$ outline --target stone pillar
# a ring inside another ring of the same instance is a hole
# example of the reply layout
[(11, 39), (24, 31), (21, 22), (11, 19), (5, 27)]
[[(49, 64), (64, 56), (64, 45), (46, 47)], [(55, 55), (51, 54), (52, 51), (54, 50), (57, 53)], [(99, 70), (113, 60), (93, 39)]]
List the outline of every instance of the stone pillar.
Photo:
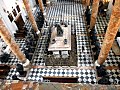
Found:
[(89, 6), (90, 2), (90, 0), (84, 0), (82, 1), (85, 6)]
[(87, 6), (91, 5), (90, 4), (90, 0), (87, 0), (86, 3)]
[(86, 4), (86, 0), (82, 0), (82, 4), (86, 5), (84, 4)]
[(43, 13), (44, 13), (44, 9), (42, 0), (38, 0), (39, 6), (42, 12)]
[(10, 33), (5, 26), (1, 18), (0, 19), (0, 35), (1, 37), (7, 45), (8, 45), (10, 49), (13, 53), (13, 55), (14, 53), (16, 57), (17, 55), (17, 57), (23, 64), (24, 65), (25, 64), (26, 66), (26, 61), (28, 66), (29, 62), (29, 60), (27, 60), (25, 56), (21, 51), (19, 48), (19, 47), (15, 41), (13, 39)]
[(92, 11), (90, 23), (90, 29), (92, 29), (95, 25), (97, 16), (99, 4), (99, 0), (93, 0), (92, 9)]
[(26, 10), (28, 14), (29, 19), (35, 32), (38, 34), (40, 34), (40, 30), (39, 32), (36, 22), (32, 13), (32, 9), (31, 11), (29, 0), (23, 0), (23, 2), (25, 6)]
[(116, 0), (115, 3), (114, 7), (113, 8), (112, 12), (108, 26), (104, 39), (100, 53), (98, 59), (97, 63), (100, 65), (102, 65), (105, 61), (108, 55), (111, 48), (116, 35), (118, 30), (120, 26), (120, 0)]

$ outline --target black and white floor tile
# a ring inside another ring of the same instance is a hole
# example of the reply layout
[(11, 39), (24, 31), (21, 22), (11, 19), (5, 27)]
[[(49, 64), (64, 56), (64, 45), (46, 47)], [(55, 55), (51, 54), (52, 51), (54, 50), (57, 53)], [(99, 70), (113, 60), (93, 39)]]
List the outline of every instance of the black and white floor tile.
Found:
[(99, 40), (100, 45), (101, 47), (104, 39), (104, 37), (102, 36), (97, 36), (98, 41)]
[(28, 80), (37, 81), (42, 81), (42, 77), (48, 76), (61, 77), (78, 77), (78, 82), (83, 83), (92, 83), (92, 84), (96, 83), (95, 71), (94, 70), (90, 70), (80, 69), (81, 70), (77, 69), (79, 70), (73, 69), (63, 69), (57, 68), (59, 69), (55, 68), (57, 69), (42, 68), (38, 68), (40, 69), (31, 69), (30, 73), (28, 77)]
[(19, 61), (15, 55), (11, 54), (9, 58), (8, 62), (1, 62), (0, 60), (0, 64), (4, 64), (11, 65), (17, 65), (15, 64), (19, 63)]
[(109, 75), (109, 81), (113, 84), (120, 84), (120, 70), (107, 70), (107, 74)]
[(93, 62), (93, 58), (92, 57), (90, 45), (88, 39), (88, 37), (86, 36), (76, 36), (77, 44), (77, 48), (78, 62), (78, 66), (94, 66)]
[(98, 17), (97, 18), (96, 27), (97, 31), (96, 29), (98, 35), (99, 34), (104, 34), (105, 33), (104, 29), (107, 25), (109, 21), (110, 20), (105, 17), (100, 16)]
[(15, 75), (19, 76), (18, 75), (18, 74), (15, 68), (11, 68), (9, 74), (8, 72), (8, 76), (5, 78), (8, 80), (12, 80), (12, 76)]
[(104, 65), (107, 66), (118, 66), (118, 63), (120, 63), (119, 59), (120, 61), (120, 57), (119, 56), (115, 56), (113, 51), (111, 49), (109, 53), (109, 54), (106, 61), (105, 61)]
[[(86, 23), (84, 19), (84, 15), (85, 7), (81, 4), (71, 1), (61, 1), (59, 0), (59, 3), (55, 3), (55, 2), (48, 8), (47, 13), (47, 20), (49, 24), (50, 25), (51, 25), (57, 22), (60, 22), (60, 20), (64, 20), (68, 24), (70, 24), (72, 28), (71, 32), (76, 35), (77, 47), (77, 53), (78, 63), (78, 67), (85, 66), (94, 66), (93, 56), (92, 55), (88, 36), (85, 34), (87, 34), (86, 29)], [(83, 83), (89, 83), (94, 84), (97, 82), (96, 79), (96, 74), (95, 70), (91, 69), (76, 69), (68, 68), (70, 69), (60, 68), (41, 68), (33, 69), (33, 67), (30, 71), (30, 72), (27, 79), (29, 80), (38, 81), (43, 81), (43, 78), (41, 77), (47, 76), (72, 77), (78, 77), (78, 82)], [(42, 30), (42, 37), (39, 39), (37, 49), (36, 49), (34, 57), (32, 61), (32, 65), (34, 66), (36, 65), (45, 66), (45, 62), (46, 58), (44, 57), (46, 48), (45, 46), (48, 44), (47, 41), (49, 32), (48, 28), (47, 30), (45, 25), (42, 27), (46, 28)], [(102, 17), (98, 17), (97, 19), (96, 28), (97, 34), (103, 34), (104, 32), (104, 27), (107, 25), (108, 21), (106, 18)], [(110, 51), (109, 55), (105, 63), (106, 66), (116, 66), (120, 59), (120, 57), (114, 55), (112, 51)], [(112, 83), (116, 82), (119, 82), (120, 78), (119, 70), (115, 71), (107, 70), (108, 74), (110, 74), (110, 79), (109, 79)], [(7, 79), (12, 79), (13, 74), (17, 74), (16, 69), (14, 69), (12, 68), (9, 73)], [(8, 64), (9, 63), (13, 65), (18, 63), (18, 60), (13, 56)], [(30, 22), (27, 20), (25, 24), (25, 27), (29, 30), (32, 28)], [(21, 49), (24, 45), (24, 40), (17, 40), (18, 44), (19, 43)], [(98, 36), (100, 37), (96, 37), (99, 39), (100, 45), (102, 45), (103, 39), (104, 37), (102, 36)], [(37, 7), (35, 12), (34, 14), (35, 17), (37, 14), (36, 12), (39, 12), (39, 8)], [(114, 73), (113, 75), (111, 74)]]

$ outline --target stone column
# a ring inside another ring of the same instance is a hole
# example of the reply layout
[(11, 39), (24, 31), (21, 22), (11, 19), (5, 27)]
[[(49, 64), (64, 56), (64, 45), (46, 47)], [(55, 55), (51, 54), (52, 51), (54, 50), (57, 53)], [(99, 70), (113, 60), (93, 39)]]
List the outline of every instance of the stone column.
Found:
[(93, 0), (92, 9), (92, 11), (90, 23), (90, 29), (92, 29), (95, 25), (97, 16), (99, 4), (99, 0)]
[(90, 4), (90, 0), (87, 0), (86, 3), (87, 6), (91, 5)]
[(13, 53), (14, 55), (15, 53), (15, 55), (23, 64), (24, 65), (25, 64), (26, 66), (26, 61), (28, 66), (30, 62), (29, 63), (29, 59), (28, 61), (25, 56), (21, 51), (19, 48), (19, 47), (12, 37), (10, 33), (5, 26), (1, 18), (0, 19), (0, 35), (1, 37), (4, 41), (9, 47), (10, 49)]
[(82, 1), (84, 5), (85, 3), (85, 6), (89, 6), (90, 0), (83, 0), (84, 1)]
[(82, 0), (82, 4), (86, 5), (84, 4), (86, 4), (86, 0)]
[(43, 13), (44, 13), (44, 9), (42, 0), (38, 0), (39, 6), (42, 12)]
[(35, 32), (38, 34), (40, 34), (40, 30), (39, 32), (36, 22), (32, 13), (32, 9), (31, 11), (29, 0), (23, 0), (23, 2), (25, 6), (26, 10), (28, 14), (29, 19)]
[(105, 61), (108, 55), (111, 48), (116, 35), (118, 30), (120, 26), (120, 0), (116, 0), (115, 3), (114, 7), (113, 8), (112, 12), (108, 26), (104, 39), (100, 53), (98, 59), (97, 63), (100, 65), (102, 65)]

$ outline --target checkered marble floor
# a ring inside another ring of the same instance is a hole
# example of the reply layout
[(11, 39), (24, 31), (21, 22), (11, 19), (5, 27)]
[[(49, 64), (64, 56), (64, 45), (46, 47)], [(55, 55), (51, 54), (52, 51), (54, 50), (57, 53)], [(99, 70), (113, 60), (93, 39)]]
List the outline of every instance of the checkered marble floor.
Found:
[[(79, 4), (72, 2), (67, 2), (65, 3), (54, 3), (53, 6), (50, 6), (48, 12), (47, 18), (49, 25), (54, 24), (57, 22), (60, 22), (60, 20), (64, 20), (66, 23), (71, 25), (72, 29), (72, 34), (80, 35), (81, 34), (86, 34), (86, 24), (84, 20), (84, 17), (82, 16), (84, 7), (80, 4)], [(28, 77), (29, 80), (33, 80), (37, 81), (41, 80), (42, 76), (53, 76), (70, 77), (78, 77), (78, 81), (82, 83), (96, 83), (96, 79), (95, 70), (91, 70), (87, 69), (88, 70), (82, 69), (84, 70), (68, 69), (60, 68), (62, 69), (55, 69), (43, 68), (41, 69), (31, 69), (31, 72)], [(78, 51), (78, 55), (77, 53), (78, 59), (78, 66), (93, 66), (92, 56), (91, 56), (88, 38), (87, 36), (77, 36), (76, 38), (78, 45), (77, 44)], [(47, 43), (48, 35), (46, 34), (49, 34), (48, 30), (43, 30), (44, 35), (40, 38), (38, 46), (38, 50), (37, 48), (36, 53), (32, 64), (35, 65), (39, 65), (44, 66), (45, 64), (45, 60), (46, 60), (44, 56), (45, 54), (45, 47)], [(79, 54), (81, 53), (81, 49), (80, 49), (83, 44), (84, 44), (85, 48), (85, 50), (83, 54)], [(81, 12), (79, 11), (80, 9), (81, 11)]]
[[(98, 41), (99, 40), (100, 45), (101, 47), (104, 39), (104, 37), (102, 36), (97, 36)], [(99, 28), (99, 30), (100, 30), (100, 29)]]
[[(77, 47), (77, 51), (78, 65), (77, 67), (85, 66), (88, 67), (94, 66), (94, 63), (91, 51), (89, 40), (87, 36), (86, 27), (86, 23), (84, 19), (84, 13), (85, 7), (82, 5), (75, 2), (70, 2), (69, 0), (65, 1), (61, 1), (59, 0), (59, 2), (57, 3), (53, 3), (52, 6), (49, 7), (48, 10), (45, 8), (47, 12), (47, 20), (50, 26), (51, 25), (57, 23), (55, 22), (60, 22), (60, 20), (64, 20), (67, 24), (70, 24), (72, 28), (71, 32), (76, 35)], [(27, 80), (39, 81), (43, 81), (43, 77), (46, 76), (66, 77), (78, 77), (78, 82), (83, 83), (90, 83), (94, 84), (97, 83), (96, 78), (96, 73), (94, 69), (76, 69), (76, 67), (74, 68), (57, 68), (51, 67), (53, 68), (41, 68), (31, 69), (29, 74)], [(33, 57), (32, 64), (33, 66), (37, 65), (41, 66), (45, 66), (45, 64), (46, 58), (43, 56), (47, 55), (45, 53), (46, 49), (46, 45), (48, 45), (47, 40), (49, 37), (48, 38), (49, 30), (46, 28), (48, 27), (44, 25), (44, 29), (40, 32), (42, 32), (42, 37), (39, 39), (37, 48), (35, 52), (34, 59)], [(106, 18), (100, 17), (98, 17), (96, 27), (97, 25), (96, 32), (97, 30), (97, 34), (103, 34), (104, 32), (104, 27), (106, 26), (107, 22)], [(105, 63), (106, 66), (113, 65), (113, 66), (115, 65), (116, 66), (120, 59), (120, 57), (114, 56), (112, 51), (110, 51), (110, 53)], [(113, 83), (116, 79), (116, 82), (119, 82), (120, 79), (118, 78), (120, 77), (119, 70), (115, 71), (108, 70), (107, 72), (111, 75), (110, 77), (110, 81)], [(12, 79), (11, 76), (15, 74), (17, 74), (15, 69), (12, 68), (8, 75), (7, 79)], [(25, 26), (28, 30), (31, 29), (31, 25), (29, 21), (27, 19)], [(98, 38), (100, 42), (101, 45), (104, 37), (100, 36), (96, 38)], [(19, 42), (21, 47), (24, 46), (24, 41), (22, 41), (18, 40), (18, 44)], [(39, 11), (39, 8), (36, 8), (36, 11)], [(112, 75), (113, 72), (116, 75)], [(18, 62), (13, 63), (12, 61), (13, 64), (18, 63)], [(17, 58), (12, 58), (13, 60)], [(36, 15), (35, 13), (34, 15)], [(84, 50), (83, 48), (84, 46)]]
[(105, 17), (99, 16), (98, 18), (97, 16), (96, 29), (97, 34), (104, 34), (105, 33), (104, 29), (107, 25), (109, 21), (109, 19)]
[[(31, 69), (28, 75), (27, 81), (28, 80), (33, 81), (37, 81), (44, 82), (43, 77), (48, 77), (46, 76), (53, 77), (51, 76), (58, 77), (76, 77), (78, 78), (78, 82), (80, 83), (84, 83), (85, 85), (85, 83), (94, 84), (96, 83), (96, 74), (95, 70), (91, 69), (78, 69), (72, 68), (74, 69), (70, 68), (65, 68), (67, 69), (61, 68), (37, 68), (35, 69)], [(5, 78), (8, 80), (12, 80), (12, 76), (15, 75), (19, 76), (17, 75), (19, 75), (17, 71), (16, 73), (16, 69), (12, 68), (8, 74), (9, 75)]]
[(8, 76), (5, 78), (8, 80), (12, 80), (12, 76), (15, 75), (19, 76), (18, 75), (18, 74), (15, 68), (11, 68), (9, 74), (8, 72)]
[[(81, 66), (93, 66), (92, 56), (91, 55), (89, 45), (88, 37), (86, 36), (79, 36), (79, 35), (84, 34), (86, 35), (86, 24), (84, 20), (83, 14), (84, 8), (85, 7), (80, 4), (79, 4), (72, 2), (68, 2), (64, 3), (54, 3), (53, 6), (50, 6), (48, 11), (47, 18), (49, 25), (54, 24), (56, 22), (60, 22), (60, 20), (64, 20), (67, 24), (70, 24), (72, 28), (71, 32), (74, 34), (78, 35), (76, 38), (78, 51), (76, 52), (78, 52), (77, 57), (78, 55), (78, 67)], [(70, 77), (78, 77), (78, 82), (83, 83), (96, 83), (96, 77), (95, 70), (91, 69), (76, 69), (68, 68), (70, 69), (60, 68), (61, 69), (57, 68), (50, 69), (48, 68), (41, 68), (37, 69), (31, 69), (28, 78), (28, 80), (39, 81), (41, 81), (43, 76), (53, 76)], [(35, 65), (45, 66), (45, 62), (46, 58), (43, 56), (47, 55), (45, 53), (47, 42), (49, 32), (48, 28), (47, 30), (45, 25), (44, 27), (45, 29), (42, 30), (42, 37), (40, 38), (38, 42), (39, 42), (37, 48), (35, 52), (36, 52), (33, 59), (32, 64), (32, 65), (36, 66)], [(11, 69), (11, 71), (8, 76), (7, 79), (11, 79), (11, 76), (15, 74), (16, 72), (16, 70), (15, 69)], [(81, 46), (84, 45), (85, 49), (81, 54)], [(26, 27), (30, 27), (31, 26), (28, 20), (26, 25)], [(50, 17), (52, 18), (49, 18)]]
[(120, 61), (120, 56), (115, 56), (112, 50), (110, 50), (109, 54), (104, 64), (106, 66), (118, 66), (118, 64)]
[(45, 64), (45, 56), (44, 58), (45, 54), (46, 53), (44, 53), (46, 49), (46, 46), (47, 42), (46, 44), (47, 37), (46, 36), (42, 36), (39, 40), (38, 43), (39, 41), (37, 48), (37, 50), (35, 52), (34, 58), (32, 62), (32, 65), (39, 65), (44, 66)]
[(47, 68), (38, 68), (40, 69), (36, 68), (38, 69), (31, 69), (30, 73), (28, 77), (28, 80), (36, 81), (40, 81), (44, 79), (42, 77), (48, 76), (61, 77), (78, 77), (78, 81), (81, 83), (92, 83), (92, 84), (96, 83), (95, 71), (93, 70), (77, 69), (78, 70), (74, 69), (65, 69), (61, 68), (63, 69), (57, 68), (56, 69), (54, 68), (55, 69), (49, 68), (51, 69)]
[(93, 61), (92, 55), (91, 54), (91, 50), (88, 39), (88, 36), (76, 36), (77, 44), (77, 48), (78, 62), (78, 66), (94, 66)]
[(119, 83), (120, 85), (120, 70), (107, 70), (107, 74), (109, 75), (109, 81), (113, 84), (118, 84)]

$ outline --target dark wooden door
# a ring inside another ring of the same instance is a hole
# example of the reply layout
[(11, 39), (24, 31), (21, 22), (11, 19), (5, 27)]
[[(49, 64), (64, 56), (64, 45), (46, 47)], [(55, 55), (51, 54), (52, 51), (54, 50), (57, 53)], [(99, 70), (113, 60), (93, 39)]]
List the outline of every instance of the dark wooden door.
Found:
[(21, 14), (16, 18), (15, 22), (18, 28), (19, 29), (23, 29), (24, 24), (25, 24), (21, 15)]
[(44, 5), (45, 3), (46, 5), (46, 0), (42, 0)]
[(38, 3), (39, 5), (38, 0), (35, 0), (37, 5)]
[[(45, 3), (46, 5), (46, 0), (42, 0), (44, 5)], [(37, 5), (38, 3), (39, 5), (38, 0), (35, 0)]]

